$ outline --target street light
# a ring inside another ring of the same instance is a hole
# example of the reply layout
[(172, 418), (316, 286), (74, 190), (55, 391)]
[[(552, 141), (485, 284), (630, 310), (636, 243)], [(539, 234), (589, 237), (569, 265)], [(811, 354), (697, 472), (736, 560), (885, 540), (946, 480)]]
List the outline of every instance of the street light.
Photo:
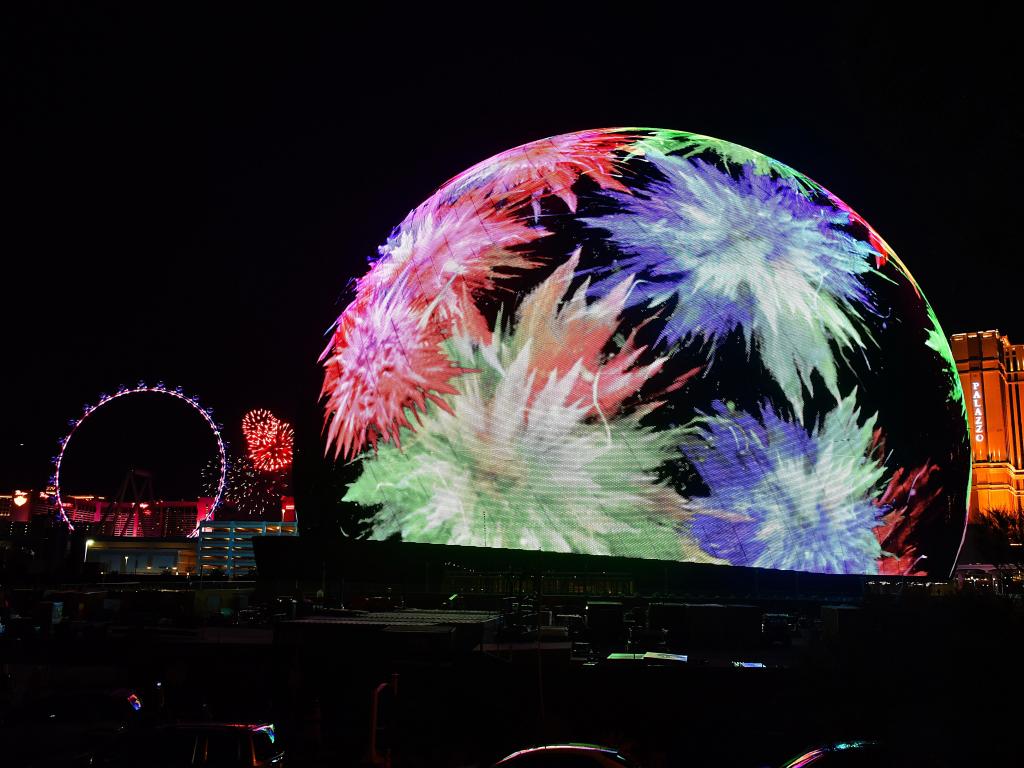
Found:
[(85, 543), (85, 550), (83, 558), (83, 562), (87, 562), (88, 550), (91, 545), (95, 544), (95, 540), (91, 539), (87, 539)]

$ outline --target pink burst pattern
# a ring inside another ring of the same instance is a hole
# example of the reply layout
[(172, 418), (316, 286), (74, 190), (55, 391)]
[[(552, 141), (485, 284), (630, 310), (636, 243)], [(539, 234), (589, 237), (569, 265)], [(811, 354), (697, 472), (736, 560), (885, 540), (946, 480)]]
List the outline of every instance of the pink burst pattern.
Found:
[(447, 411), (450, 406), (438, 395), (458, 393), (449, 381), (468, 369), (453, 366), (440, 347), (447, 333), (443, 322), (415, 311), (400, 292), (364, 297), (349, 307), (339, 320), (332, 343), (322, 357), (326, 370), (322, 393), (328, 400), (327, 425), (327, 446), (334, 445), (336, 457), (352, 458), (368, 444), (376, 448), (378, 440), (400, 442), (400, 428), (413, 428), (405, 413), (408, 408), (416, 419), (425, 410), (428, 399)]
[(457, 282), (473, 295), (494, 290), (507, 273), (530, 269), (541, 263), (539, 259), (514, 250), (549, 234), (542, 228), (532, 226), (518, 218), (508, 209), (495, 207), (475, 190), (447, 204), (436, 195), (413, 211), (380, 250), (380, 256), (369, 273), (357, 282), (358, 295), (393, 291), (396, 279), (403, 278), (409, 303), (420, 309), (451, 293), (448, 289)]
[(615, 152), (625, 151), (637, 141), (637, 136), (629, 132), (610, 132), (591, 130), (546, 139), (509, 150), (456, 176), (441, 189), (442, 194), (457, 194), (468, 188), (475, 188), (484, 196), (515, 208), (529, 201), (535, 218), (539, 217), (541, 198), (547, 195), (558, 197), (573, 214), (577, 211), (578, 197), (572, 187), (581, 176), (587, 176), (602, 189), (630, 193), (620, 180), (620, 162)]

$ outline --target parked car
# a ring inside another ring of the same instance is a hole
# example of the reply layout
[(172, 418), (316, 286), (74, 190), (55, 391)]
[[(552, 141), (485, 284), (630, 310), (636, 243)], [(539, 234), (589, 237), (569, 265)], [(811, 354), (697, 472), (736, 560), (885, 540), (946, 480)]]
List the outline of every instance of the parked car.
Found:
[(639, 768), (615, 749), (590, 744), (560, 744), (534, 747), (521, 750), (507, 756), (495, 764), (494, 768)]
[(72, 690), (49, 695), (27, 702), (11, 711), (0, 729), (0, 743), (5, 744), (0, 763), (23, 766), (90, 765), (95, 753), (116, 742), (127, 732), (138, 728), (142, 717), (142, 700), (130, 689), (108, 690)]
[(96, 765), (114, 767), (143, 765), (163, 768), (183, 768), (187, 766), (204, 766), (222, 768), (261, 768), (265, 766), (284, 766), (286, 753), (277, 741), (273, 724), (199, 723), (179, 723), (160, 726), (151, 730), (132, 733), (115, 748), (96, 761)]

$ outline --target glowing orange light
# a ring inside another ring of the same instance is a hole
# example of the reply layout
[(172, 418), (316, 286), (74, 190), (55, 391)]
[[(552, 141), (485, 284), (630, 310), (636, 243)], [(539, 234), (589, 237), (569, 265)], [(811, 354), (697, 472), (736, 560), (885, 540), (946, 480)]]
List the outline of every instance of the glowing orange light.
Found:
[(28, 495), (26, 492), (15, 490), (13, 497), (13, 502), (15, 506), (20, 507), (24, 506), (28, 501)]

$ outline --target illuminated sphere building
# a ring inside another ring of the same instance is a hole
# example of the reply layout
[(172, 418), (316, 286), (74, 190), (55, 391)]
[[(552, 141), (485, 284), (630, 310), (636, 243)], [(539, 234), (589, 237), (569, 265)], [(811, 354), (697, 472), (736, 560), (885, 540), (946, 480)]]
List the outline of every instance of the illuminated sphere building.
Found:
[(658, 129), (589, 130), (537, 141), (497, 155), (448, 181), (390, 234), (341, 315), (323, 357), (327, 445), (352, 473), (344, 498), (355, 533), (364, 538), (593, 554), (819, 572), (949, 575), (964, 534), (970, 455), (962, 389), (946, 338), (915, 280), (883, 239), (843, 201), (799, 172), (752, 150), (705, 136)]

